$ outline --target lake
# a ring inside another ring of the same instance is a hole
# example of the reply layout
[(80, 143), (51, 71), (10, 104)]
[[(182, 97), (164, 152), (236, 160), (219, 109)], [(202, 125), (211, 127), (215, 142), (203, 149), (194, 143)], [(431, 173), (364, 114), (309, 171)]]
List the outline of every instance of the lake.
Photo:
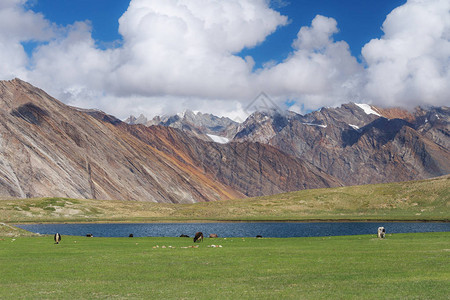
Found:
[(436, 232), (446, 232), (450, 231), (450, 223), (393, 222), (310, 222), (306, 223), (282, 222), (239, 222), (235, 223), (169, 223), (101, 224), (36, 224), (18, 225), (16, 226), (32, 232), (43, 234), (53, 234), (57, 232), (64, 235), (84, 236), (89, 233), (96, 237), (127, 237), (132, 234), (136, 237), (179, 237), (182, 233), (191, 237), (200, 230), (206, 237), (213, 233), (218, 234), (219, 237), (254, 237), (258, 235), (265, 237), (277, 237), (281, 238), (290, 237), (308, 237), (349, 235), (376, 234), (379, 226), (386, 227), (386, 234), (399, 233)]

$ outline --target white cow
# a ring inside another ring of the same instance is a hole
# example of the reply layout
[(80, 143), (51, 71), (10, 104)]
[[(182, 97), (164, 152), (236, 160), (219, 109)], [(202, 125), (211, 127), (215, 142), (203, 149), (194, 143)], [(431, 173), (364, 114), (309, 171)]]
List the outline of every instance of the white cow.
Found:
[(379, 227), (378, 230), (378, 238), (385, 238), (385, 236), (386, 232), (384, 227)]

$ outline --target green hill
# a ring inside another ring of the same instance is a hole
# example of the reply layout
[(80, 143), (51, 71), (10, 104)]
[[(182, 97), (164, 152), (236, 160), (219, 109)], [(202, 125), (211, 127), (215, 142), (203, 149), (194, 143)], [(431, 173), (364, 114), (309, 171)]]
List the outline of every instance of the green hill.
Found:
[(299, 221), (314, 220), (318, 221), (331, 220), (395, 220), (450, 221), (450, 175), (426, 180), (395, 183), (306, 190), (263, 197), (191, 204), (167, 204), (132, 201), (115, 201), (56, 198), (30, 199), (8, 199), (0, 200), (0, 221), (8, 223), (43, 222), (117, 222), (212, 221)]

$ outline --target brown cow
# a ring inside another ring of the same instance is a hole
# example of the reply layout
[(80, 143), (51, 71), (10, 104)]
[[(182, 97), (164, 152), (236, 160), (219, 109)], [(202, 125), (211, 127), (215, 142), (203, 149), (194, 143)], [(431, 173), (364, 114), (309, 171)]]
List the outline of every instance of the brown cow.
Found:
[(218, 235), (216, 234), (211, 234), (210, 233), (209, 238), (218, 238)]
[(201, 232), (197, 232), (195, 235), (194, 240), (193, 238), (194, 243), (200, 240), (203, 242), (203, 233)]

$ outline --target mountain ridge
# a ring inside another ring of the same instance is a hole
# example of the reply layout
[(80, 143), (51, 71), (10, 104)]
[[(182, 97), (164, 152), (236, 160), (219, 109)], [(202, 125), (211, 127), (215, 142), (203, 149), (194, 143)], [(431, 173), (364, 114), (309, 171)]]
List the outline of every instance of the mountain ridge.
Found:
[[(342, 185), (340, 181), (301, 159), (294, 158), (271, 146), (246, 142), (218, 147), (216, 143), (203, 141), (176, 129), (159, 126), (128, 125), (114, 117), (97, 110), (76, 109), (68, 106), (50, 96), (43, 91), (19, 79), (0, 82), (0, 196), (25, 198), (54, 196), (58, 197), (129, 200), (175, 203), (186, 203), (222, 200), (262, 195), (277, 192)], [(270, 154), (273, 159), (268, 159), (264, 154)]]
[[(413, 112), (396, 107), (392, 108), (383, 108), (371, 105), (358, 103), (347, 103), (335, 108), (325, 107), (302, 116), (291, 111), (269, 110), (255, 111), (232, 132), (224, 135), (233, 136), (228, 142), (255, 142), (270, 145), (290, 155), (308, 162), (340, 180), (346, 185), (389, 182), (393, 181), (421, 179), (444, 175), (450, 173), (450, 130), (449, 126), (450, 112), (449, 107), (431, 107), (427, 108), (417, 107)], [(202, 134), (200, 129), (197, 134)], [(184, 128), (179, 128), (187, 132)]]

